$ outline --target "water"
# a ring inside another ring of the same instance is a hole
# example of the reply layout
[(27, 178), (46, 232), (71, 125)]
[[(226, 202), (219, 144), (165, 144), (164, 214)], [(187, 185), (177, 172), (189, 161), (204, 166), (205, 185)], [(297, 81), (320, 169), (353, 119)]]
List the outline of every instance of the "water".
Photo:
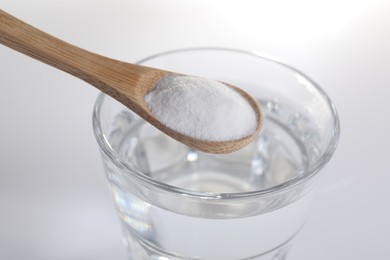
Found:
[[(174, 197), (167, 199), (157, 197), (154, 202), (150, 199), (136, 194), (126, 177), (106, 163), (108, 175), (118, 210), (126, 236), (131, 259), (141, 260), (146, 259), (211, 259), (215, 260), (254, 259), (283, 259), (288, 241), (296, 234), (303, 224), (305, 213), (311, 197), (307, 196), (295, 201), (291, 199), (294, 195), (288, 194), (280, 198), (248, 203), (237, 202), (221, 204), (215, 203), (199, 203)], [(259, 139), (240, 151), (226, 155), (210, 155), (194, 151), (164, 135), (149, 125), (142, 122), (132, 115), (124, 112), (117, 117), (115, 129), (110, 137), (110, 141), (113, 147), (132, 168), (143, 172), (152, 178), (164, 183), (187, 190), (212, 194), (240, 193), (266, 189), (290, 180), (305, 171), (318, 156), (318, 146), (320, 142), (315, 128), (305, 116), (285, 106), (264, 100), (261, 104), (265, 116), (263, 129)]]
[[(152, 255), (168, 257), (160, 260), (173, 259), (189, 259), (184, 256), (193, 256), (199, 259), (227, 260), (232, 259), (269, 259), (260, 257), (269, 252), (279, 249), (292, 239), (302, 226), (304, 217), (310, 197), (306, 197), (285, 207), (268, 213), (250, 217), (226, 219), (211, 219), (188, 216), (159, 208), (137, 199), (115, 186), (113, 190), (117, 200), (122, 221), (129, 245), (133, 255), (133, 259), (150, 259)], [(198, 210), (205, 210), (201, 206)], [(123, 200), (133, 205), (126, 204)], [(186, 205), (178, 205), (184, 207)]]

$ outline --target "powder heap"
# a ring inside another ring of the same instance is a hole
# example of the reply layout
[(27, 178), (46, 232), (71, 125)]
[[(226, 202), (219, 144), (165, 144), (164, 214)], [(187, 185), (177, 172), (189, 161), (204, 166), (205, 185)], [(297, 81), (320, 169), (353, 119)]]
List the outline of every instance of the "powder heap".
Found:
[(160, 122), (171, 129), (183, 134), (197, 139), (209, 141), (221, 141), (236, 140), (253, 134), (257, 126), (256, 113), (246, 99), (232, 88), (220, 82), (212, 80), (190, 76), (166, 76), (155, 85), (154, 89), (144, 96), (150, 110)]

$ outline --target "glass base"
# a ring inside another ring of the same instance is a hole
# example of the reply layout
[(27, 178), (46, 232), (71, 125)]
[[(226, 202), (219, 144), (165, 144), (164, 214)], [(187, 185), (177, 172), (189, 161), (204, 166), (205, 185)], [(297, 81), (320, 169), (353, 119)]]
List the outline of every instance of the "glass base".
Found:
[(173, 253), (167, 252), (161, 249), (142, 241), (131, 234), (129, 231), (125, 230), (124, 242), (126, 247), (129, 260), (285, 260), (287, 257), (288, 251), (291, 246), (291, 242), (295, 236), (295, 235), (284, 243), (275, 248), (257, 255), (240, 259), (231, 259), (224, 256), (220, 258), (207, 259), (205, 258), (199, 258), (195, 256), (180, 256)]

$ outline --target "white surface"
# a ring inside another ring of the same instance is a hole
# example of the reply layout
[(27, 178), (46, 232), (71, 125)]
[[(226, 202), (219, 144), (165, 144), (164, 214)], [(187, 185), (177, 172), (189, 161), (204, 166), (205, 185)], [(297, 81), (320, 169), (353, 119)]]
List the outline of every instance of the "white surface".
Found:
[[(14, 0), (1, 2), (1, 8), (60, 38), (100, 54), (123, 60), (134, 61), (151, 54), (176, 48), (198, 46), (221, 46), (260, 51), (279, 58), (303, 71), (321, 85), (333, 99), (340, 114), (342, 134), (338, 150), (323, 176), (319, 194), (304, 229), (297, 238), (288, 260), (314, 259), (318, 260), (373, 259), (390, 259), (390, 253), (387, 247), (390, 231), (390, 198), (388, 160), (390, 126), (387, 107), (390, 96), (390, 3), (385, 0), (277, 1), (167, 0), (163, 1), (141, 0), (66, 0)], [(74, 78), (4, 47), (0, 45), (0, 259), (126, 259), (121, 242), (121, 232), (108, 189), (91, 127), (91, 110), (98, 91)]]

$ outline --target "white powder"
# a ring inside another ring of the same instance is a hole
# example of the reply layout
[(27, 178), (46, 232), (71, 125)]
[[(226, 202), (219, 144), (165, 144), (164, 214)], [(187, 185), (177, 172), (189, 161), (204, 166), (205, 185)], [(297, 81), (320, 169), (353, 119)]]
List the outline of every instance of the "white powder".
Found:
[(151, 111), (159, 121), (171, 129), (183, 134), (197, 139), (211, 141), (221, 141), (236, 140), (253, 134), (257, 125), (256, 113), (246, 99), (230, 87), (220, 82), (191, 76), (168, 76), (159, 81), (155, 86), (153, 90), (146, 95), (145, 99)]

